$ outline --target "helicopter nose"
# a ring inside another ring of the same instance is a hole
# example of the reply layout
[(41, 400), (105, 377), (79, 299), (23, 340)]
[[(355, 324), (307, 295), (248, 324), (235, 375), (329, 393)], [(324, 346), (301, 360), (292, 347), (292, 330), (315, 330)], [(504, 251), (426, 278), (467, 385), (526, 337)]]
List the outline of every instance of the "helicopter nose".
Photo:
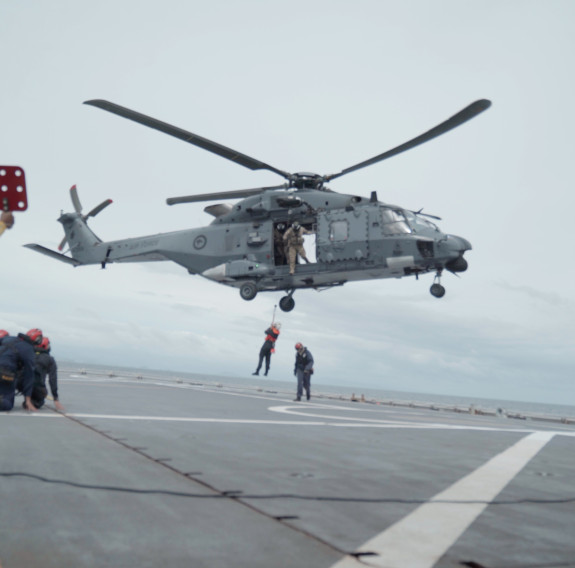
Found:
[(454, 252), (457, 252), (462, 255), (465, 251), (473, 249), (471, 243), (467, 240), (461, 237), (453, 235), (447, 235), (446, 245), (448, 249)]

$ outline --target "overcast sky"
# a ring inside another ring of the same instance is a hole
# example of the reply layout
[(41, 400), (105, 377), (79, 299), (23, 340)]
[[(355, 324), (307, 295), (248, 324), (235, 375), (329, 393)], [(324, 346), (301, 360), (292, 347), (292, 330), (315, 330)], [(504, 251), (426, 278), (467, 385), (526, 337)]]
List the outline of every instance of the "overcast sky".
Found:
[(254, 172), (164, 134), (81, 103), (102, 97), (231, 147), (285, 171), (335, 172), (385, 151), (433, 127), (480, 97), (494, 102), (490, 110), (448, 134), (394, 158), (332, 181), (332, 190), (366, 196), (376, 189), (380, 200), (442, 216), (441, 230), (467, 238), (473, 245), (466, 274), (443, 276), (446, 296), (439, 300), (428, 294), (434, 276), (353, 283), (323, 292), (297, 291), (294, 312), (277, 314), (283, 325), (269, 380), (292, 380), (294, 343), (301, 340), (316, 357), (315, 383), (480, 397), (575, 404), (575, 305), (573, 133), (575, 129), (575, 3), (570, 0), (288, 0), (156, 0), (45, 1), (21, 0), (0, 3), (1, 88), (0, 93), (0, 165), (22, 165), (27, 175), (29, 210), (16, 215), (15, 227), (0, 238), (1, 279), (0, 326), (14, 334), (38, 326), (49, 336), (58, 360), (249, 377), (281, 293), (260, 293), (253, 302), (244, 302), (237, 291), (191, 275), (174, 263), (118, 264), (72, 268), (21, 246), (33, 242), (55, 249), (63, 236), (59, 212), (72, 210), (68, 189), (76, 183), (85, 212), (109, 197), (115, 202), (89, 224), (104, 241), (208, 225), (213, 219), (202, 210), (205, 204), (165, 205), (166, 197), (278, 184), (284, 181), (270, 171)]

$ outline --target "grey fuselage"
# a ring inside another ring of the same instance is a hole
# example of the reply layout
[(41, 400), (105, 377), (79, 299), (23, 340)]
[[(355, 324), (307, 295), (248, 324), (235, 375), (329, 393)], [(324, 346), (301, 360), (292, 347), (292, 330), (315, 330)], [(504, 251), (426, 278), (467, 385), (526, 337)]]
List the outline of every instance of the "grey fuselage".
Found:
[[(371, 199), (316, 189), (285, 190), (268, 190), (258, 195), (246, 198), (233, 205), (224, 204), (208, 206), (205, 210), (216, 217), (210, 225), (199, 228), (106, 242), (101, 241), (89, 228), (79, 213), (64, 213), (59, 220), (64, 227), (73, 259), (79, 264), (100, 264), (170, 260), (186, 268), (190, 274), (198, 274), (223, 284), (239, 287), (247, 281), (253, 282), (258, 291), (329, 287), (349, 281), (408, 276), (433, 271), (440, 273), (445, 268), (459, 273), (468, 267), (462, 253), (472, 248), (468, 240), (443, 233), (422, 215), (378, 201), (373, 193)], [(298, 265), (294, 275), (289, 275), (289, 266), (278, 256), (278, 234), (295, 221), (315, 233), (315, 252), (309, 244), (314, 235), (307, 236), (306, 251), (315, 253), (315, 262)], [(274, 231), (277, 245), (274, 250)]]

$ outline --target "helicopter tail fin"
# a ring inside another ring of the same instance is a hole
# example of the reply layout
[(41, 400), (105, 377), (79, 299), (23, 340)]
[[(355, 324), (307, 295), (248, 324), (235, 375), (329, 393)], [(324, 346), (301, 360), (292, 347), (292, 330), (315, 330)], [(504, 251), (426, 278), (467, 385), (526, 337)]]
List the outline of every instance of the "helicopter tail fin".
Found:
[(57, 252), (37, 244), (27, 244), (26, 247), (61, 261), (76, 266), (84, 264), (90, 264), (102, 261), (102, 252), (98, 246), (103, 241), (87, 226), (87, 219), (96, 215), (113, 202), (111, 199), (105, 200), (86, 214), (83, 214), (75, 184), (70, 190), (70, 195), (75, 211), (68, 213), (62, 213), (58, 220), (63, 226), (65, 235), (58, 248), (60, 252), (68, 243), (71, 257), (63, 253)]

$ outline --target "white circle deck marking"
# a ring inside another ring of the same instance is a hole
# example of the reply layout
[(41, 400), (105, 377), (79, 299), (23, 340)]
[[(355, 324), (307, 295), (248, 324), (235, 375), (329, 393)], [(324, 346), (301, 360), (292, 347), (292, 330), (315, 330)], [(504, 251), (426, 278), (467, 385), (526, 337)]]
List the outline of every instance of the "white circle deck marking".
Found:
[[(449, 422), (456, 417), (445, 417), (445, 422), (417, 422), (412, 419), (422, 414), (409, 409), (405, 411), (355, 406), (344, 406), (309, 401), (295, 405), (268, 406), (267, 411), (303, 417), (309, 420), (280, 420), (225, 418), (204, 418), (181, 416), (122, 415), (110, 414), (83, 413), (47, 414), (42, 412), (32, 413), (16, 410), (4, 415), (19, 416), (29, 416), (35, 418), (54, 418), (68, 416), (72, 418), (86, 418), (116, 420), (130, 420), (164, 422), (242, 424), (350, 428), (412, 429), (427, 430), (451, 430), (484, 431), (519, 433), (530, 433), (542, 431), (534, 426), (521, 428), (456, 424)], [(135, 383), (140, 385), (194, 390), (221, 395), (278, 402), (282, 400), (279, 396), (271, 397), (264, 394), (240, 393), (222, 390), (218, 387), (192, 384), (168, 384), (151, 380), (118, 377), (86, 380), (82, 377), (71, 375), (74, 379), (81, 379), (76, 383), (84, 386), (105, 383), (109, 386), (111, 382), (117, 381), (115, 387), (128, 383)], [(369, 418), (324, 414), (323, 411), (330, 411), (376, 415), (382, 411), (386, 415), (379, 418)], [(551, 432), (555, 435), (575, 437), (575, 432), (571, 429), (564, 431), (556, 428)], [(390, 417), (389, 414), (400, 414), (402, 417)]]

